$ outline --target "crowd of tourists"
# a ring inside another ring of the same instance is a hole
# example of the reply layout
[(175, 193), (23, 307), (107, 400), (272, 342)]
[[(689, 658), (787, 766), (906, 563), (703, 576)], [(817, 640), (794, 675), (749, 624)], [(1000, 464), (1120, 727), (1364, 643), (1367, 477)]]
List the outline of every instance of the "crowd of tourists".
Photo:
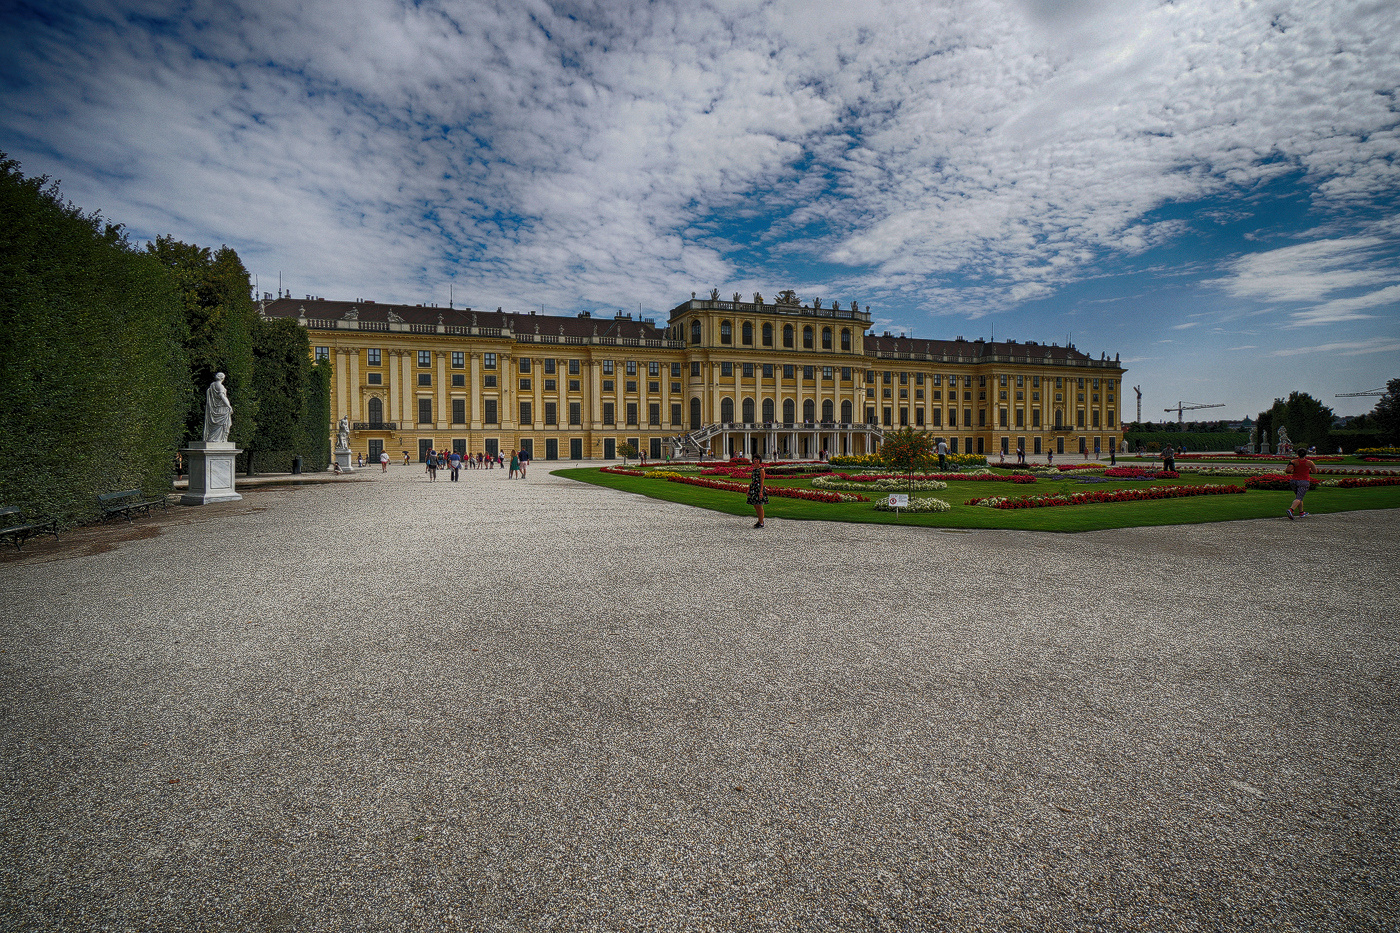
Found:
[[(478, 453), (474, 455), (455, 451), (437, 450), (430, 449), (425, 456), (425, 473), (430, 481), (435, 481), (439, 470), (449, 471), (451, 481), (459, 481), (460, 469), (506, 469), (508, 460), (502, 453)], [(508, 461), (510, 474), (507, 479), (525, 479), (530, 458), (529, 453), (522, 451), (511, 451)]]

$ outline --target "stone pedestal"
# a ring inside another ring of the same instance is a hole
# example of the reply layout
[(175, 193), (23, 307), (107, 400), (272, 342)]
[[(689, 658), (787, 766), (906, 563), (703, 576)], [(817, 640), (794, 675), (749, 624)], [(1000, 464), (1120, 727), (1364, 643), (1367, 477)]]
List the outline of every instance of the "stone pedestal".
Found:
[(188, 468), (189, 486), (179, 502), (185, 505), (198, 505), (241, 500), (241, 496), (235, 492), (236, 457), (240, 452), (232, 442), (207, 442), (199, 441), (190, 443), (188, 447), (182, 450)]
[(353, 460), (353, 452), (347, 449), (333, 451), (334, 462), (338, 464), (343, 472), (354, 472), (352, 464)]

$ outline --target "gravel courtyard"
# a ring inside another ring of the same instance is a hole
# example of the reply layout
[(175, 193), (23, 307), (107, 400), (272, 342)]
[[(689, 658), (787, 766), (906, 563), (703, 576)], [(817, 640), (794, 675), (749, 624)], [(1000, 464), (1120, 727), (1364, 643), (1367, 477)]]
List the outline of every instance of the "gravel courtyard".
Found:
[(458, 484), (401, 465), (322, 485), (246, 489), (244, 502), (182, 510), (0, 561), (0, 734), (4, 747), (0, 927), (7, 930), (1394, 930), (1400, 913), (1400, 511), (1065, 535), (965, 532), (769, 520), (769, 526), (554, 478), (539, 463), (525, 483), (497, 471), (464, 471)]

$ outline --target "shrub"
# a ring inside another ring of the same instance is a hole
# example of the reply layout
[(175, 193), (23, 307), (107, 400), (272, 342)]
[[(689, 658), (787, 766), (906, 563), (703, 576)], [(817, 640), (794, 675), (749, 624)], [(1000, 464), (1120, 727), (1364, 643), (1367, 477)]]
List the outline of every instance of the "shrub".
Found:
[(911, 497), (907, 505), (897, 509), (889, 504), (889, 499), (887, 497), (876, 501), (874, 508), (878, 511), (891, 512), (905, 512), (934, 513), (951, 511), (952, 507), (947, 501), (932, 497)]

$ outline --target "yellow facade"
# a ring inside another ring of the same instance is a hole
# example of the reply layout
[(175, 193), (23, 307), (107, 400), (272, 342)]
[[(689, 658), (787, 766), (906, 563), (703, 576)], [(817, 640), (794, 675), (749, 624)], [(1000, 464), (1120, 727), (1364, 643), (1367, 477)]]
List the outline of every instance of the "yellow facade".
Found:
[(672, 310), (664, 327), (629, 317), (572, 317), (282, 298), (262, 305), (267, 316), (294, 317), (308, 329), (315, 354), (333, 362), (332, 420), (349, 419), (352, 450), (374, 459), (382, 448), (396, 459), (419, 459), (428, 448), (478, 452), (529, 450), (533, 459), (612, 459), (627, 441), (649, 456), (752, 453), (791, 458), (874, 452), (886, 430), (911, 425), (947, 438), (963, 453), (1105, 451), (1120, 439), (1121, 368), (1115, 360), (1090, 358), (1072, 348), (1010, 342), (916, 340), (868, 333), (869, 313), (856, 307), (804, 305), (786, 292), (775, 302), (692, 298)]

